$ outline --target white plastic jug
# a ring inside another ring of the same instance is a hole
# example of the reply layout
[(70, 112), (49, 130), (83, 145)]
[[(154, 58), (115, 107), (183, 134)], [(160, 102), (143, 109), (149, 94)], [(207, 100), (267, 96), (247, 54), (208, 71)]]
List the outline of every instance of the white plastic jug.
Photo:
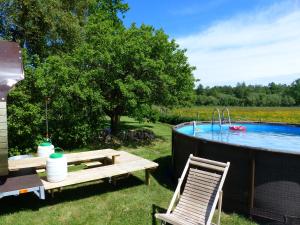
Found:
[(54, 153), (55, 152), (54, 150), (54, 146), (49, 142), (45, 142), (41, 143), (38, 147), (38, 149), (37, 153), (38, 157), (44, 157), (48, 158), (50, 154)]
[(54, 153), (50, 155), (51, 156), (47, 159), (46, 166), (47, 179), (49, 182), (53, 182), (53, 183), (62, 181), (66, 179), (67, 177), (68, 172), (67, 163), (66, 157), (61, 153)]

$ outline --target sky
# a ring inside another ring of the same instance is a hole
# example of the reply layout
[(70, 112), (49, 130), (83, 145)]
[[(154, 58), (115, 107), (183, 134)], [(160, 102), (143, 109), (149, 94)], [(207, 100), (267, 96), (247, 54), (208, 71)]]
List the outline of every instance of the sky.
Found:
[(249, 84), (267, 84), (271, 82), (288, 84), (300, 77), (300, 0), (175, 0), (127, 0), (130, 10), (126, 13), (124, 21), (127, 27), (134, 22), (139, 26), (143, 23), (162, 29), (183, 48), (187, 50), (186, 54), (190, 64), (197, 68), (194, 72), (194, 78), (200, 79), (200, 83), (206, 86), (225, 85), (234, 85), (238, 82), (245, 82)]

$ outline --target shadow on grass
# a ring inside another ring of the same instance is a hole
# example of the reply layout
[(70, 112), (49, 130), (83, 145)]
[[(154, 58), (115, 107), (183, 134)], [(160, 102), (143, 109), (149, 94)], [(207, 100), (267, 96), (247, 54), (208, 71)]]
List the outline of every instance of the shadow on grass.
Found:
[(70, 187), (72, 188), (65, 189), (60, 192), (55, 192), (53, 199), (50, 194), (46, 193), (46, 200), (40, 200), (32, 193), (21, 196), (11, 197), (6, 197), (0, 200), (0, 215), (15, 213), (21, 211), (27, 210), (38, 211), (40, 208), (62, 203), (67, 202), (73, 201), (107, 193), (121, 190), (140, 185), (144, 185), (144, 182), (138, 178), (134, 176), (127, 177), (129, 178), (118, 180), (116, 187), (106, 181), (99, 183), (89, 183), (81, 185)]
[[(112, 135), (108, 133), (105, 133), (105, 130), (110, 128), (109, 127), (109, 123), (106, 129), (103, 128), (104, 133), (99, 135), (99, 139), (94, 140), (94, 141), (88, 148), (95, 149), (110, 148), (117, 149), (122, 147), (126, 147), (135, 149), (141, 147), (145, 147), (153, 145), (156, 141), (165, 141), (167, 140), (165, 136), (158, 135), (154, 134), (155, 138), (152, 140), (146, 140), (148, 139), (143, 140), (141, 139), (137, 141), (131, 140), (127, 140), (123, 138), (123, 132), (142, 129), (147, 129), (153, 132), (153, 128), (156, 126), (150, 124), (140, 123), (136, 121), (129, 121), (125, 120), (120, 122), (118, 133), (116, 135)], [(108, 136), (109, 140), (106, 139)]]
[(120, 129), (128, 130), (131, 129), (146, 128), (152, 128), (155, 126), (148, 124), (150, 125), (143, 123), (139, 123), (135, 121), (121, 121), (120, 124)]
[(166, 213), (167, 210), (161, 207), (154, 204), (152, 204), (152, 225), (160, 225), (161, 223), (161, 221), (157, 221), (159, 220), (155, 218), (155, 214), (158, 213)]
[(171, 164), (171, 156), (164, 156), (166, 157), (161, 157), (153, 161), (159, 164), (158, 168), (152, 173), (152, 175), (160, 185), (171, 190), (175, 190), (176, 186), (176, 184), (173, 179), (172, 175)]
[(108, 148), (113, 149), (121, 149), (123, 147), (135, 149), (137, 149), (141, 147), (149, 147), (155, 145), (155, 141), (157, 141), (161, 139), (157, 137), (152, 141), (154, 142), (148, 143), (144, 143), (129, 141), (123, 141), (116, 143), (103, 143), (95, 144), (90, 147), (90, 149), (104, 149)]

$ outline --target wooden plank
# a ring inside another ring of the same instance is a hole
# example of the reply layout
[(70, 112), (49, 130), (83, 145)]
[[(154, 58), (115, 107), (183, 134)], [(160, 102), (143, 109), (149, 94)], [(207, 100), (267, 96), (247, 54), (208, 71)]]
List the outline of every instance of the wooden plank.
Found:
[(194, 208), (196, 210), (202, 209), (206, 210), (206, 207), (212, 202), (210, 201), (203, 202), (197, 201), (191, 201), (191, 199), (181, 198), (178, 204), (179, 205), (186, 205), (191, 208)]
[(68, 176), (65, 180), (60, 182), (54, 183), (48, 182), (45, 177), (41, 179), (45, 189), (48, 190), (72, 185), (91, 181), (98, 180), (109, 177), (111, 177), (125, 173), (127, 171), (123, 171), (118, 168), (113, 168), (115, 169), (106, 168), (111, 166), (112, 165), (108, 166), (83, 170), (72, 172), (68, 172)]
[(193, 211), (189, 208), (185, 208), (181, 206), (177, 206), (173, 213), (171, 213), (179, 217), (188, 217), (194, 220), (195, 221), (205, 221), (206, 218), (205, 213), (207, 212)]
[(196, 189), (190, 186), (186, 186), (185, 188), (189, 188), (190, 190), (190, 192), (188, 193), (194, 194), (192, 193), (199, 195), (205, 195), (212, 196), (212, 194), (216, 194), (216, 190), (212, 190), (200, 189)]
[(201, 184), (204, 184), (208, 186), (214, 187), (218, 186), (218, 183), (204, 180), (200, 179), (196, 179), (196, 178), (191, 177), (187, 179), (189, 180), (187, 181)]
[(4, 101), (5, 102), (0, 102), (0, 109), (6, 108), (6, 102)]
[(179, 209), (175, 209), (173, 213), (172, 211), (172, 215), (176, 216), (178, 218), (182, 218), (180, 219), (186, 220), (187, 217), (189, 221), (191, 223), (200, 224), (196, 222), (198, 221), (200, 222), (204, 222), (205, 220), (204, 216), (199, 214), (200, 213), (191, 212), (191, 211), (187, 209), (177, 208)]
[(0, 123), (6, 123), (7, 122), (7, 118), (6, 115), (2, 115), (4, 116), (0, 116)]
[(214, 186), (210, 186), (204, 183), (198, 183), (191, 181), (187, 181), (186, 185), (187, 184), (191, 184), (189, 185), (193, 186), (206, 189), (210, 190), (214, 190), (217, 188)]
[(7, 112), (6, 107), (4, 108), (0, 108), (0, 116), (6, 116), (7, 114)]
[(199, 225), (199, 221), (197, 221), (197, 219), (192, 218), (188, 215), (185, 213), (178, 212), (178, 214), (177, 215), (173, 213), (172, 214), (172, 215), (174, 218), (175, 219), (182, 225), (184, 224), (185, 225)]
[(195, 195), (191, 193), (187, 194), (185, 192), (182, 196), (182, 198), (184, 198), (188, 200), (202, 202), (207, 202), (211, 201), (212, 198), (211, 197), (213, 196), (203, 195), (204, 194), (200, 195)]
[(85, 166), (89, 168), (94, 167), (98, 167), (102, 165), (102, 163), (98, 161), (91, 161), (93, 162), (88, 162), (84, 163)]
[(191, 175), (192, 174), (196, 174), (194, 175), (202, 174), (206, 175), (212, 179), (214, 178), (219, 179), (221, 178), (221, 175), (219, 174), (205, 171), (192, 168), (190, 170)]
[(116, 162), (117, 163), (121, 163), (125, 162), (136, 161), (141, 159), (141, 157), (134, 155), (124, 151), (117, 151), (120, 153), (120, 157), (117, 157)]
[(204, 200), (209, 200), (211, 199), (213, 195), (211, 194), (209, 194), (205, 192), (200, 193), (192, 192), (188, 190), (189, 191), (185, 191), (182, 195), (182, 197), (192, 198)]
[(182, 204), (178, 204), (175, 209), (172, 213), (175, 213), (173, 214), (179, 213), (183, 215), (188, 216), (193, 219), (197, 220), (199, 219), (201, 215), (205, 214), (205, 212), (200, 212), (199, 209), (195, 209), (186, 205), (185, 205), (181, 203)]
[[(7, 125), (2, 123), (2, 125), (0, 122), (0, 127), (2, 127), (0, 130), (0, 136), (3, 137), (7, 137), (8, 133), (7, 132)], [(3, 128), (4, 127), (6, 128)]]
[(217, 175), (219, 176), (212, 176), (214, 175), (208, 173), (203, 173), (206, 171), (197, 171), (199, 172), (190, 171), (191, 176), (198, 176), (212, 180), (216, 181), (220, 181), (221, 177), (220, 175), (216, 174), (214, 174), (215, 175)]
[(150, 169), (155, 168), (159, 165), (158, 164), (149, 160), (143, 159), (144, 158), (139, 158), (139, 160), (123, 163), (118, 164), (122, 169), (127, 171), (130, 172), (134, 172), (143, 169)]
[[(197, 217), (195, 218), (199, 218), (202, 214), (203, 218), (204, 216), (209, 209), (210, 208), (198, 207), (196, 208), (188, 203), (184, 202), (182, 202), (176, 206), (176, 210), (178, 210), (182, 212), (183, 211), (187, 211), (189, 213), (190, 212), (195, 214), (193, 215)], [(186, 214), (188, 215), (190, 214)]]
[(224, 172), (225, 168), (223, 167), (221, 167), (205, 163), (193, 161), (191, 161), (190, 164), (196, 166), (208, 169), (214, 170), (220, 172)]
[(200, 215), (199, 211), (193, 212), (188, 208), (181, 207), (177, 206), (173, 213), (171, 213), (179, 217), (184, 218), (190, 218), (194, 221), (196, 222), (197, 221), (202, 222), (200, 221), (204, 222), (206, 218), (205, 217), (205, 213), (201, 213)]
[(199, 189), (201, 190), (197, 189), (197, 190), (189, 188), (191, 187), (186, 186), (185, 189), (191, 189), (193, 193), (196, 195), (202, 195), (211, 196), (216, 194), (218, 192), (215, 190), (209, 190), (209, 191), (205, 189)]
[(117, 156), (121, 155), (120, 154), (118, 151), (111, 149), (106, 149), (102, 150), (97, 150), (82, 152), (77, 153), (73, 153), (65, 154), (65, 155), (67, 159), (68, 163), (76, 163), (89, 161), (96, 160), (108, 157)]
[(165, 221), (170, 224), (175, 225), (184, 225), (182, 224), (189, 225), (200, 225), (197, 223), (195, 223), (189, 220), (190, 221), (184, 221), (185, 217), (178, 217), (174, 215), (168, 214), (155, 214), (156, 218), (160, 219), (161, 220)]
[(211, 180), (208, 178), (200, 176), (192, 176), (188, 178), (188, 179), (199, 182), (205, 182), (210, 184), (217, 185), (219, 184), (219, 181), (213, 180)]
[(207, 212), (205, 209), (199, 208), (196, 209), (186, 204), (182, 203), (177, 205), (175, 211), (174, 209), (174, 214), (175, 212), (179, 213), (186, 214), (186, 216), (188, 216), (196, 220), (198, 220), (200, 218), (204, 219)]
[(196, 202), (188, 200), (187, 201), (184, 197), (184, 199), (180, 199), (178, 206), (180, 204), (185, 204), (187, 205), (191, 208), (198, 209), (202, 208), (202, 209), (206, 210), (209, 205), (212, 205), (213, 202), (210, 201), (205, 203), (203, 202)]
[(221, 162), (207, 159), (203, 158), (195, 157), (196, 156), (191, 156), (191, 160), (199, 162), (201, 162), (217, 166), (221, 167), (225, 167), (224, 168), (228, 165), (225, 163)]
[[(106, 149), (102, 150), (98, 150), (83, 152), (77, 153), (73, 153), (65, 154), (68, 164), (73, 164), (90, 161), (94, 161), (102, 159), (107, 157), (118, 156), (121, 154), (118, 151), (110, 149)], [(9, 166), (9, 170), (15, 170), (19, 169), (36, 167), (41, 168), (45, 168), (46, 166), (46, 160), (48, 159), (41, 157), (32, 157), (34, 158), (29, 158), (17, 160), (9, 160), (8, 162)]]

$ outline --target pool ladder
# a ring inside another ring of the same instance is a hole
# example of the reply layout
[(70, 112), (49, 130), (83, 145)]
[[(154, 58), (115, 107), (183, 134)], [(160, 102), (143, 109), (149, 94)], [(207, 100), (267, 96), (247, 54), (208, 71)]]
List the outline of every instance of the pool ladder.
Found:
[[(227, 107), (224, 107), (221, 112), (221, 114), (219, 108), (215, 108), (212, 114), (212, 125), (216, 124), (215, 123), (215, 113), (217, 113), (218, 117), (218, 121), (220, 128), (224, 123), (225, 125), (226, 121), (231, 125), (230, 111), (229, 110)], [(227, 121), (225, 118), (225, 110), (227, 113)]]

